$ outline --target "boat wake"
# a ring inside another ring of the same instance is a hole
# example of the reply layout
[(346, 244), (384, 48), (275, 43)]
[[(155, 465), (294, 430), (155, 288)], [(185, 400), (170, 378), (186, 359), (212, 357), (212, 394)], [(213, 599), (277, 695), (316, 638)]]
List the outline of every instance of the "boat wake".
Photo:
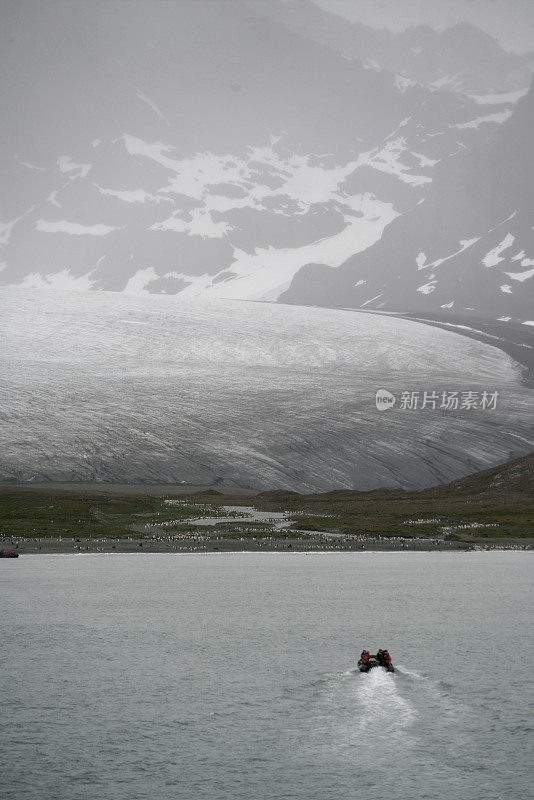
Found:
[(396, 672), (404, 677), (409, 679), (413, 681), (425, 681), (429, 680), (429, 678), (417, 672), (410, 670), (402, 665), (398, 665), (396, 668)]
[[(430, 677), (408, 669), (400, 665), (396, 668), (396, 672), (402, 682), (413, 689), (419, 687), (434, 696), (435, 702), (448, 705), (453, 701), (450, 695), (451, 684), (442, 680), (435, 680)], [(456, 703), (454, 706), (456, 712)]]
[(358, 669), (351, 669), (341, 674), (326, 676), (318, 697), (319, 702), (316, 708), (315, 726), (323, 747), (329, 740), (333, 758), (351, 761), (357, 750), (359, 764), (374, 763), (377, 757), (385, 760), (399, 757), (400, 753), (411, 747), (414, 739), (410, 730), (417, 715), (416, 705), (406, 698), (401, 682), (395, 673), (389, 673), (380, 667), (361, 674)]
[(361, 732), (368, 733), (370, 729), (377, 730), (390, 734), (410, 726), (417, 714), (416, 710), (413, 705), (400, 694), (395, 676), (382, 669), (374, 669), (367, 673), (363, 673), (359, 675), (355, 697), (356, 701), (356, 711), (358, 715), (358, 725)]
[[(417, 758), (431, 776), (435, 770), (444, 770), (449, 775), (456, 774), (458, 762), (465, 764), (466, 756), (470, 751), (469, 730), (470, 710), (460, 699), (454, 687), (434, 677), (398, 664), (392, 674), (379, 667), (363, 674), (355, 667), (341, 673), (324, 674), (313, 686), (313, 700), (308, 690), (308, 708), (313, 711), (307, 721), (308, 744), (324, 757), (327, 751), (331, 761), (343, 765), (357, 764), (361, 775), (368, 775), (370, 782), (378, 769), (386, 780), (392, 769), (404, 775), (405, 766)], [(425, 749), (428, 742), (434, 742), (439, 750), (439, 758), (427, 754)]]

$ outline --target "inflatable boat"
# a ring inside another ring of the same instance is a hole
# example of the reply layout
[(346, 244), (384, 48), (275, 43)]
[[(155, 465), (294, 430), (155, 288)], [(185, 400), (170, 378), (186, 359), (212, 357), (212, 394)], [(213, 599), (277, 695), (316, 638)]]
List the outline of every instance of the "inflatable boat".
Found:
[(391, 672), (395, 671), (394, 667), (389, 657), (389, 653), (385, 658), (380, 652), (378, 654), (374, 655), (367, 653), (367, 657), (364, 658), (365, 650), (358, 662), (358, 668), (360, 672), (367, 672), (376, 667), (383, 667), (386, 671)]

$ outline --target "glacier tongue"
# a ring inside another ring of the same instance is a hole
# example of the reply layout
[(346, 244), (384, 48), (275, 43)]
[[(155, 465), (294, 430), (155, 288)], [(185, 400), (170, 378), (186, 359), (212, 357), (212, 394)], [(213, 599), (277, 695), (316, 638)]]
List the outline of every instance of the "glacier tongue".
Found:
[[(0, 480), (223, 483), (229, 486), (284, 487), (303, 491), (347, 487), (423, 487), (489, 466), (527, 451), (529, 431), (528, 397), (510, 360), (498, 350), (454, 333), (400, 319), (347, 311), (233, 301), (160, 297), (132, 297), (111, 293), (43, 292), (12, 287), (1, 289), (3, 346), (1, 359), (6, 389), (2, 402), (4, 421), (0, 429)], [(374, 403), (377, 389), (387, 389), (399, 397), (401, 390), (500, 390), (502, 400), (495, 411), (401, 411), (378, 412)]]

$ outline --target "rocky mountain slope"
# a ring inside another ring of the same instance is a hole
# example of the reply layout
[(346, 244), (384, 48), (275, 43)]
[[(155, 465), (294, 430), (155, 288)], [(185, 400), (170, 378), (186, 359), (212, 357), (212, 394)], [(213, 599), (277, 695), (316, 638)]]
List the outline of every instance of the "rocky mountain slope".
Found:
[(534, 452), (491, 468), (468, 475), (459, 479), (415, 492), (409, 492), (401, 490), (379, 489), (364, 492), (341, 490), (304, 495), (294, 492), (279, 490), (263, 492), (255, 497), (260, 501), (278, 503), (287, 505), (303, 501), (311, 504), (328, 503), (344, 506), (346, 504), (377, 505), (381, 503), (383, 507), (403, 507), (407, 504), (421, 509), (429, 505), (442, 511), (452, 506), (465, 505), (466, 501), (476, 507), (498, 502), (503, 504), (534, 508)]
[(534, 69), (531, 54), (522, 55), (506, 52), (494, 38), (464, 20), (440, 33), (427, 25), (411, 27), (400, 33), (393, 33), (385, 27), (378, 29), (359, 23), (353, 23), (319, 7), (310, 0), (292, 0), (284, 3), (261, 3), (262, 13), (278, 20), (294, 31), (312, 40), (325, 45), (348, 58), (359, 60), (370, 69), (384, 69), (403, 78), (436, 88), (447, 88), (471, 94), (483, 95), (515, 91), (529, 84)]
[[(440, 88), (430, 89), (387, 70), (376, 70), (294, 30), (274, 11), (282, 5), (261, 3), (184, 0), (180, 3), (112, 2), (29, 3), (5, 3), (0, 56), (3, 99), (10, 111), (2, 124), (0, 154), (5, 190), (0, 218), (0, 283), (29, 286), (162, 293), (269, 300), (278, 300), (302, 268), (313, 262), (337, 269), (353, 255), (373, 245), (398, 215), (417, 208), (427, 195), (436, 167), (445, 171), (453, 155), (486, 138), (508, 118), (520, 93), (472, 98)], [(513, 69), (499, 61), (498, 74), (511, 74)], [(509, 79), (499, 85), (516, 87), (522, 81)], [(307, 293), (292, 293), (292, 298), (306, 302)]]
[(287, 302), (321, 303), (389, 310), (464, 313), (505, 319), (514, 318), (532, 321), (534, 304), (534, 231), (532, 213), (534, 202), (534, 167), (532, 159), (531, 131), (534, 125), (534, 87), (520, 102), (513, 116), (484, 142), (440, 164), (424, 202), (390, 224), (378, 245), (350, 258), (338, 271), (318, 265), (309, 265), (298, 273), (291, 287), (281, 298)]

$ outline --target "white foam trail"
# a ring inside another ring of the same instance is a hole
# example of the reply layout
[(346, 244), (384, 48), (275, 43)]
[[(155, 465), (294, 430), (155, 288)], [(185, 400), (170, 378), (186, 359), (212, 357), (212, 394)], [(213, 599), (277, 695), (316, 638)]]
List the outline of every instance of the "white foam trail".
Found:
[(408, 727), (416, 716), (416, 712), (413, 706), (399, 694), (394, 675), (380, 668), (373, 669), (368, 673), (361, 674), (356, 693), (356, 698), (360, 713), (359, 727), (363, 731), (374, 729), (390, 733)]
[(401, 665), (396, 667), (396, 671), (407, 691), (411, 692), (418, 705), (421, 701), (425, 703), (427, 710), (431, 707), (435, 709), (435, 713), (439, 715), (442, 721), (446, 718), (457, 719), (465, 712), (465, 707), (456, 699), (450, 693), (448, 684), (442, 681), (406, 668)]
[(401, 665), (395, 666), (396, 672), (413, 680), (429, 680), (426, 676), (422, 675), (419, 673), (410, 670)]

